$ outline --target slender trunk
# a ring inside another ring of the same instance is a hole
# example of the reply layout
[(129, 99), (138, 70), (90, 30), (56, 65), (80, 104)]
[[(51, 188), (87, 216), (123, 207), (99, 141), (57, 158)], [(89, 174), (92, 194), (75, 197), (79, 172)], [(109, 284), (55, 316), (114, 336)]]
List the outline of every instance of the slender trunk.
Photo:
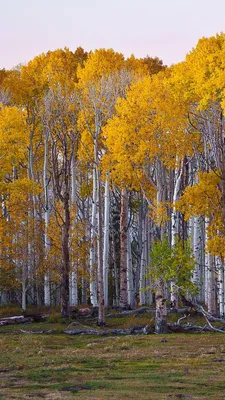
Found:
[(27, 267), (25, 262), (23, 262), (22, 273), (22, 310), (25, 311), (26, 311), (27, 306), (26, 299), (27, 287), (26, 283), (27, 277)]
[(143, 211), (143, 195), (141, 198), (141, 203), (139, 208), (138, 219), (138, 241), (136, 269), (135, 284), (135, 300), (137, 306), (138, 304), (140, 284), (141, 264), (142, 244), (142, 231)]
[(128, 213), (128, 194), (126, 189), (122, 189), (121, 194), (121, 206), (120, 229), (120, 240), (121, 246), (120, 269), (120, 305), (121, 309), (126, 309), (128, 305), (127, 290), (127, 235)]
[(210, 254), (208, 254), (208, 298), (208, 311), (212, 314), (216, 314), (216, 287), (215, 272), (214, 257)]
[(142, 223), (142, 249), (141, 262), (140, 281), (140, 292), (139, 290), (140, 305), (142, 305), (146, 304), (146, 260), (147, 256), (146, 245), (147, 238), (146, 237), (146, 217), (144, 217)]
[(171, 236), (171, 245), (174, 246), (176, 242), (176, 237), (178, 233), (178, 217), (179, 217), (178, 213), (176, 209), (176, 203), (178, 199), (178, 195), (180, 190), (182, 173), (183, 171), (183, 166), (180, 168), (177, 167), (175, 171), (174, 183), (173, 202), (172, 217), (171, 215), (172, 226), (171, 231), (172, 229)]
[(216, 265), (216, 269), (218, 274), (218, 297), (219, 313), (220, 317), (224, 318), (224, 266), (222, 262), (221, 257), (217, 256), (215, 258)]
[(99, 171), (97, 171), (97, 185), (98, 191), (97, 195), (98, 203), (98, 310), (98, 324), (99, 326), (103, 326), (105, 325), (104, 304), (104, 300), (103, 269), (103, 252), (102, 243), (103, 239), (102, 220), (102, 208), (101, 187), (101, 182), (99, 176)]
[[(45, 259), (47, 263), (48, 254), (50, 249), (50, 243), (47, 232), (48, 230), (50, 216), (49, 203), (49, 193), (48, 188), (49, 184), (48, 175), (48, 155), (49, 157), (48, 150), (48, 144), (49, 136), (47, 128), (45, 131), (44, 144), (44, 158), (43, 179), (44, 183), (45, 205), (45, 210), (44, 214), (45, 226), (44, 238), (45, 248)], [(44, 305), (46, 306), (50, 306), (50, 273), (48, 269), (49, 268), (46, 268), (47, 270), (44, 277)]]
[(128, 229), (127, 240), (127, 285), (128, 303), (129, 307), (133, 308), (134, 306), (135, 299), (134, 298), (134, 289), (133, 274), (132, 255), (131, 246), (131, 242), (130, 233)]
[[(77, 276), (77, 272), (75, 269), (71, 274), (71, 305), (73, 306), (77, 306), (78, 304), (78, 287)], [(73, 267), (74, 269), (74, 266)]]
[(208, 278), (209, 264), (208, 266), (209, 259), (208, 254), (206, 250), (208, 239), (208, 234), (209, 218), (205, 218), (205, 243), (204, 260), (204, 299), (205, 305), (208, 305)]
[[(146, 235), (147, 239), (146, 246), (147, 266), (147, 269), (151, 262), (151, 258), (150, 254), (152, 238), (152, 222), (147, 213), (147, 226)], [(146, 282), (147, 287), (146, 298), (146, 303), (147, 305), (151, 305), (153, 301), (153, 296), (151, 286), (152, 288), (152, 284), (151, 279), (149, 273), (147, 273)]]
[(61, 291), (61, 314), (64, 319), (68, 316), (69, 296), (69, 274), (70, 268), (69, 245), (69, 234), (70, 222), (69, 199), (69, 193), (67, 192), (64, 197), (64, 221), (62, 229), (62, 256)]
[[(34, 271), (35, 265), (34, 255), (35, 253), (35, 243), (34, 239), (36, 224), (36, 210), (37, 206), (36, 201), (36, 195), (30, 195), (31, 204), (32, 206), (28, 208), (28, 222), (27, 229), (30, 234), (28, 235), (27, 250), (27, 264), (26, 293), (28, 290), (32, 293), (34, 298), (34, 287), (30, 283), (33, 279), (32, 275)], [(35, 181), (34, 171), (33, 162), (34, 164), (33, 151), (33, 130), (30, 134), (28, 152), (29, 150), (28, 157), (28, 167), (27, 172), (29, 180)], [(17, 175), (16, 171), (12, 174), (16, 177)], [(27, 296), (22, 296), (25, 297)]]
[(157, 282), (157, 284), (155, 297), (156, 303), (156, 315), (155, 328), (155, 332), (158, 334), (167, 332), (167, 313), (165, 295), (165, 285), (163, 279), (162, 279)]
[[(84, 276), (82, 276), (82, 280), (81, 285), (82, 283), (82, 289), (81, 302), (82, 304), (86, 304), (87, 303), (86, 288), (87, 290), (86, 280)], [(85, 271), (85, 266), (84, 268), (84, 273)]]
[(103, 264), (104, 284), (104, 302), (106, 309), (108, 306), (108, 279), (109, 265), (108, 261), (109, 251), (109, 221), (110, 201), (110, 197), (109, 184), (108, 175), (105, 184), (105, 193), (104, 197), (105, 199), (104, 220), (104, 236), (103, 257)]
[[(171, 218), (171, 246), (173, 247), (175, 246), (178, 234), (178, 229), (179, 225), (178, 222), (179, 218), (179, 214), (176, 210), (176, 202), (177, 202), (181, 184), (181, 180), (183, 169), (183, 165), (181, 165), (181, 168), (177, 167), (176, 166), (175, 173), (174, 181), (173, 202), (173, 206)], [(178, 309), (178, 294), (176, 288), (176, 278), (174, 277), (171, 281), (170, 289), (171, 291), (171, 303), (173, 311), (177, 311)]]
[(119, 307), (120, 297), (119, 282), (119, 278), (117, 262), (117, 249), (116, 236), (113, 230), (112, 235), (112, 239), (113, 261), (113, 272), (114, 276), (115, 290), (114, 305), (117, 307)]
[[(78, 275), (77, 277), (78, 266), (74, 258), (75, 258), (73, 255), (72, 260), (72, 264), (71, 283), (70, 287), (71, 291), (71, 295), (70, 297), (72, 306), (77, 306), (78, 304)], [(76, 188), (76, 170), (75, 159), (74, 148), (73, 150), (71, 166), (71, 177), (72, 195), (71, 197), (72, 203), (75, 207), (77, 203)], [(76, 215), (74, 223), (78, 222), (77, 221), (77, 215)], [(77, 214), (77, 209), (76, 212)]]
[(90, 256), (90, 297), (91, 303), (94, 307), (98, 307), (97, 296), (96, 276), (95, 251), (96, 229), (96, 213), (97, 209), (96, 205), (97, 201), (97, 188), (96, 169), (94, 166), (93, 171), (93, 192), (92, 205), (91, 226), (91, 232), (90, 237), (91, 235)]
[(201, 251), (202, 235), (201, 222), (200, 217), (193, 217), (193, 249), (195, 261), (195, 266), (193, 274), (193, 281), (196, 285), (198, 289), (198, 291), (197, 300), (200, 301), (201, 297), (201, 261), (202, 263), (201, 256)]
[[(166, 290), (165, 283), (163, 278), (159, 278), (156, 283), (156, 292), (155, 296), (156, 306), (155, 333), (165, 333), (167, 330), (167, 315), (166, 300), (165, 296)], [(156, 167), (157, 192), (157, 210), (162, 202), (164, 205), (166, 198), (166, 175), (165, 168), (159, 160), (158, 161)], [(165, 222), (161, 220), (158, 229), (158, 236), (161, 241), (163, 241), (166, 230)]]

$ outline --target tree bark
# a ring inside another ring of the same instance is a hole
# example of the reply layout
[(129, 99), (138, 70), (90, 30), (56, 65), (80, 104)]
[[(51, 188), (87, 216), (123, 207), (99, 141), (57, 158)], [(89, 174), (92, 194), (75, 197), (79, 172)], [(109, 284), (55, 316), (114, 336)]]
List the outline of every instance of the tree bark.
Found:
[(139, 294), (140, 302), (140, 306), (146, 304), (146, 290), (145, 292), (146, 286), (146, 270), (147, 264), (146, 266), (147, 253), (146, 244), (147, 244), (146, 225), (146, 216), (143, 216), (142, 225), (142, 247), (141, 262), (140, 281), (140, 287)]
[(219, 314), (222, 319), (224, 316), (224, 266), (222, 262), (221, 257), (217, 256), (215, 258), (216, 268), (218, 275), (218, 296)]
[(126, 189), (122, 189), (121, 194), (121, 204), (120, 227), (120, 240), (121, 246), (120, 269), (120, 308), (125, 310), (128, 306), (127, 287), (127, 246), (128, 212), (128, 194)]
[(215, 316), (216, 312), (216, 287), (215, 272), (214, 257), (210, 254), (208, 254), (208, 312)]
[(131, 246), (131, 242), (130, 233), (128, 229), (127, 236), (127, 288), (128, 302), (128, 306), (132, 308), (133, 307), (135, 306), (134, 290), (133, 273), (132, 257)]
[(105, 325), (104, 304), (104, 292), (103, 271), (103, 254), (102, 243), (103, 239), (102, 224), (102, 208), (101, 187), (101, 183), (99, 175), (99, 171), (97, 171), (97, 177), (98, 191), (97, 195), (98, 201), (98, 309), (99, 307), (98, 314), (98, 324), (99, 326), (103, 326)]
[[(178, 199), (178, 195), (180, 190), (182, 173), (183, 171), (183, 165), (180, 166), (182, 167), (177, 166), (175, 170), (174, 179), (173, 202), (173, 206), (171, 220), (171, 246), (173, 247), (175, 246), (178, 234), (178, 229), (179, 225), (178, 222), (179, 218), (179, 214), (176, 209), (176, 203)], [(171, 303), (174, 311), (177, 311), (178, 307), (178, 294), (176, 288), (176, 278), (174, 277), (171, 281), (170, 287), (171, 295)], [(178, 159), (177, 162), (178, 164)]]
[(155, 331), (157, 334), (166, 333), (167, 331), (167, 312), (165, 294), (165, 285), (163, 280), (162, 279), (157, 282), (155, 298), (156, 302), (156, 314), (155, 327)]
[[(77, 270), (78, 272), (78, 266), (76, 262), (75, 261), (74, 257), (72, 257), (72, 265), (71, 280), (70, 289), (71, 291), (70, 302), (72, 306), (77, 306), (78, 304), (78, 275)], [(71, 188), (72, 190), (71, 199), (73, 206), (77, 205), (76, 184), (76, 175), (75, 154), (75, 150), (73, 147), (73, 151), (71, 163)], [(77, 215), (76, 215), (74, 223), (78, 222), (77, 221)], [(78, 212), (77, 208), (76, 210), (76, 214)]]
[[(48, 175), (47, 169), (48, 171), (48, 155), (49, 157), (48, 146), (49, 135), (47, 129), (45, 129), (44, 136), (44, 157), (43, 178), (44, 183), (45, 205), (44, 217), (45, 223), (44, 240), (45, 250), (45, 259), (47, 262), (48, 253), (50, 248), (50, 244), (47, 232), (49, 224), (50, 215), (49, 204), (49, 192), (48, 188), (49, 184)], [(44, 305), (46, 306), (50, 306), (50, 273), (48, 269), (44, 277)]]
[(90, 237), (91, 235), (90, 254), (90, 297), (91, 303), (93, 307), (97, 307), (98, 306), (97, 297), (96, 276), (95, 257), (95, 249), (96, 231), (97, 229), (96, 224), (97, 218), (96, 220), (97, 204), (97, 184), (96, 173), (96, 169), (94, 166), (93, 171), (93, 192), (92, 205), (91, 226), (91, 230)]
[(62, 260), (61, 283), (61, 314), (63, 318), (67, 318), (69, 314), (68, 310), (69, 306), (69, 276), (70, 268), (69, 245), (69, 237), (70, 221), (69, 198), (69, 193), (67, 192), (64, 196), (64, 221), (62, 229)]
[(105, 193), (104, 197), (105, 201), (104, 208), (104, 236), (103, 257), (103, 264), (104, 284), (104, 304), (107, 309), (108, 305), (108, 279), (109, 265), (108, 261), (109, 251), (109, 221), (110, 201), (110, 195), (108, 174), (107, 177), (105, 184)]

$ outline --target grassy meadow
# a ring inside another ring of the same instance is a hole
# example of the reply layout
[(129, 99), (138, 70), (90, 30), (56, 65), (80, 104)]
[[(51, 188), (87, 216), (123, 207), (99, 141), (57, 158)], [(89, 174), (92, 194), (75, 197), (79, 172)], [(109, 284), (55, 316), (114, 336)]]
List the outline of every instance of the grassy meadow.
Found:
[[(82, 400), (129, 399), (141, 400), (146, 399), (158, 400), (167, 399), (225, 399), (225, 381), (224, 377), (225, 357), (225, 335), (217, 333), (173, 334), (164, 335), (108, 336), (97, 336), (83, 335), (69, 336), (62, 332), (71, 321), (61, 321), (57, 313), (44, 322), (28, 324), (13, 325), (0, 327), (0, 399), (78, 399)], [(137, 324), (150, 322), (148, 313), (137, 316), (118, 318), (110, 318), (107, 322), (107, 328), (122, 327), (128, 327)], [(32, 331), (51, 331), (50, 333), (26, 334), (20, 330)], [(78, 326), (94, 326), (92, 321), (87, 322), (77, 321)]]

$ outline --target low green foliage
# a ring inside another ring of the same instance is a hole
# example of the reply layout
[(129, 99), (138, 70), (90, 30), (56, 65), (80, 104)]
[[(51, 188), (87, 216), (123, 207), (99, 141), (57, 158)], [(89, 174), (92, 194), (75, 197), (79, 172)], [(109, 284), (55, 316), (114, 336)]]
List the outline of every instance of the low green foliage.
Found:
[(72, 322), (72, 319), (70, 318), (62, 318), (60, 313), (54, 313), (50, 314), (47, 318), (47, 321), (50, 323), (56, 323), (65, 324), (63, 325), (67, 324), (67, 325)]
[(173, 279), (175, 279), (180, 291), (184, 293), (188, 290), (193, 293), (196, 292), (196, 286), (191, 280), (191, 279), (195, 264), (195, 261), (193, 256), (191, 247), (188, 241), (177, 241), (173, 247), (170, 246), (166, 237), (164, 237), (162, 241), (160, 240), (156, 241), (153, 245), (151, 251), (151, 263), (149, 267), (149, 274), (153, 283), (157, 282), (159, 279), (163, 278), (167, 282)]

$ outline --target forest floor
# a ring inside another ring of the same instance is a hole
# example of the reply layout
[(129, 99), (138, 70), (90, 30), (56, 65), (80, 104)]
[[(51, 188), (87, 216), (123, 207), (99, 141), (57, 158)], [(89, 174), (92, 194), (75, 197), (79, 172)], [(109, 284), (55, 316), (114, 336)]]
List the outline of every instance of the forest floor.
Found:
[[(17, 324), (5, 326), (0, 326), (0, 399), (44, 399), (49, 400), (68, 399), (91, 400), (120, 399), (150, 400), (175, 399), (211, 399), (216, 400), (225, 399), (225, 335), (217, 333), (173, 334), (164, 335), (104, 336), (79, 335), (71, 336), (62, 333), (72, 321), (62, 321), (56, 312), (44, 322), (25, 324)], [(108, 318), (107, 323), (107, 328), (127, 328), (134, 325), (149, 323), (151, 316), (147, 313), (119, 318)], [(86, 326), (97, 329), (93, 321), (80, 318), (76, 323), (81, 326)], [(198, 316), (189, 318), (189, 322), (205, 325), (204, 319)], [(52, 333), (32, 334), (27, 334), (23, 331), (49, 331)], [(170, 319), (177, 320), (177, 315), (170, 315)]]

